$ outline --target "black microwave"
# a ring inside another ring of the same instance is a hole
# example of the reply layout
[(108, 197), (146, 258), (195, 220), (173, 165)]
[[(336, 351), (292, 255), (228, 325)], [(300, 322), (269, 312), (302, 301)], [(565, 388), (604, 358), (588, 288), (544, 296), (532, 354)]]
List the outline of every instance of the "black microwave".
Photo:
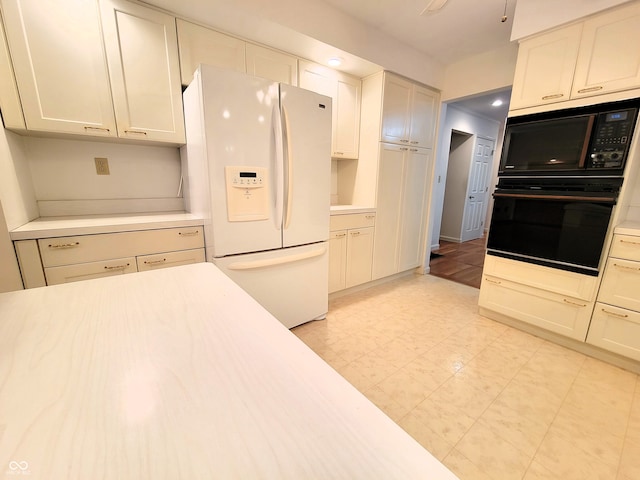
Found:
[(508, 118), (499, 170), (500, 176), (517, 175), (539, 176), (544, 175), (581, 175), (622, 176), (638, 114), (640, 99), (601, 104), (578, 108)]

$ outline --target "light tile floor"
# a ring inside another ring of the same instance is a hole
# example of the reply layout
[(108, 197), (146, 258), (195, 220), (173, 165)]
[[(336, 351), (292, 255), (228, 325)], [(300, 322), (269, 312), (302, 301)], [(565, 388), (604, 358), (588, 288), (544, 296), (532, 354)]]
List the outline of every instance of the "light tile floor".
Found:
[(637, 375), (480, 316), (477, 312), (478, 289), (429, 275), (413, 275), (330, 301), (328, 320), (307, 323), (293, 332), (463, 480), (510, 479), (541, 480), (555, 479), (572, 480), (640, 480), (640, 382)]

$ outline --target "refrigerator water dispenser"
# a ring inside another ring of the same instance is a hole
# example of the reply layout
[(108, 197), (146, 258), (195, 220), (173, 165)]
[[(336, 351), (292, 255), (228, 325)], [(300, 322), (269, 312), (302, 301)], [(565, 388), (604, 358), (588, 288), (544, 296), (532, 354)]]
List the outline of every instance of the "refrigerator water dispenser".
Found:
[(269, 219), (268, 196), (268, 172), (267, 168), (239, 166), (225, 166), (228, 222), (234, 222), (264, 220)]

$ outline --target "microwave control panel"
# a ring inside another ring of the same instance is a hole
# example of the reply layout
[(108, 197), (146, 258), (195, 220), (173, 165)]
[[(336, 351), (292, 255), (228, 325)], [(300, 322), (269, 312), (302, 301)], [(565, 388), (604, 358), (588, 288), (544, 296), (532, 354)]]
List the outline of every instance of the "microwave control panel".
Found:
[(612, 111), (601, 113), (597, 116), (592, 139), (588, 168), (603, 168), (608, 169), (612, 168), (619, 169), (623, 167), (627, 155), (634, 126), (637, 115), (637, 108), (625, 109), (627, 110)]
[(265, 220), (269, 219), (268, 188), (268, 170), (265, 168), (241, 166), (226, 166), (225, 171), (227, 206), (227, 216), (229, 222), (235, 222)]

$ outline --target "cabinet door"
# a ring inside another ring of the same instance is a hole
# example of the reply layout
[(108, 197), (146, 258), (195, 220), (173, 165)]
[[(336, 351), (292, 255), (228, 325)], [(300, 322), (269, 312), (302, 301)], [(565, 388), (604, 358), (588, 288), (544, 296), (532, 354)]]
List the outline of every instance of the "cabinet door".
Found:
[(424, 148), (432, 148), (435, 131), (436, 105), (437, 94), (421, 86), (415, 85), (413, 89), (411, 108), (410, 133), (410, 144)]
[(621, 355), (640, 361), (640, 313), (623, 309), (600, 303), (596, 303), (586, 342)]
[(246, 44), (246, 73), (281, 83), (297, 86), (298, 71), (297, 62), (297, 58), (280, 52), (252, 44)]
[(579, 50), (572, 92), (572, 97), (580, 97), (640, 87), (640, 14), (640, 5), (637, 1), (632, 4), (595, 17), (584, 22), (584, 26), (581, 45)]
[(346, 288), (350, 287), (368, 282), (372, 277), (372, 262), (374, 235), (374, 227), (350, 230), (348, 232), (346, 259), (347, 257), (346, 274)]
[(381, 138), (382, 142), (400, 143), (409, 144), (411, 101), (413, 83), (390, 74), (385, 74), (383, 94), (383, 104), (381, 134)]
[(347, 230), (335, 231), (330, 233), (329, 242), (329, 293), (344, 289), (346, 285), (347, 239)]
[(399, 233), (401, 218), (402, 193), (405, 158), (408, 147), (382, 143), (380, 147), (377, 195), (376, 204), (376, 225), (374, 239), (374, 248), (372, 278), (376, 279), (398, 273), (398, 265)]
[(119, 137), (183, 144), (185, 140), (181, 85), (175, 19), (169, 15), (123, 0), (107, 0), (101, 1), (103, 28)]
[(582, 23), (558, 30), (521, 42), (519, 48), (510, 103), (510, 108), (515, 109), (567, 100), (570, 98), (573, 79), (582, 30)]
[(333, 156), (343, 158), (358, 158), (360, 125), (361, 85), (361, 80), (344, 74), (339, 74), (337, 79), (336, 92), (336, 96), (333, 107), (334, 111), (333, 150)]
[(200, 63), (216, 66), (242, 72), (246, 72), (245, 57), (245, 42), (238, 39), (180, 19), (176, 19), (177, 32), (180, 58), (181, 79), (183, 85), (189, 85), (193, 77), (194, 72)]
[(399, 233), (399, 253), (398, 270), (403, 271), (417, 267), (421, 264), (425, 234), (426, 214), (427, 180), (430, 170), (431, 150), (424, 149), (410, 148), (406, 156), (405, 171), (403, 177), (401, 223)]
[(11, 63), (10, 56), (7, 45), (2, 16), (0, 11), (0, 110), (2, 113), (2, 120), (5, 128), (10, 129), (14, 129), (22, 131), (26, 129), (22, 108), (17, 88), (13, 67)]
[(299, 87), (332, 97), (332, 157), (339, 158), (358, 158), (360, 121), (361, 87), (360, 79), (342, 73), (321, 65), (301, 60), (299, 64)]
[(116, 137), (116, 130), (106, 63), (100, 33), (100, 20), (97, 2), (77, 0), (53, 1), (6, 0), (2, 3), (6, 32), (27, 129), (40, 131)]

